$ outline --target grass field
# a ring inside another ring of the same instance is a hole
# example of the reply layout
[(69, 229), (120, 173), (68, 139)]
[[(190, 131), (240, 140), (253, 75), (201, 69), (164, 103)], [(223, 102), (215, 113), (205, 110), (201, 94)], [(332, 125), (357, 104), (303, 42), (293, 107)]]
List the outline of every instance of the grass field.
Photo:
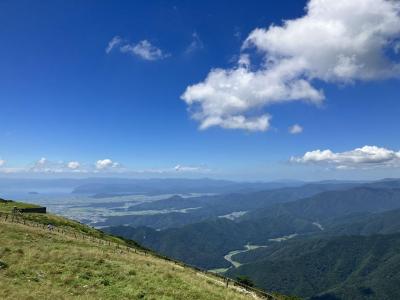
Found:
[[(138, 248), (137, 253), (130, 251), (121, 251), (106, 243), (98, 244), (89, 238), (81, 239), (72, 237), (70, 232), (85, 233), (87, 237), (91, 236), (122, 245), (127, 245), (125, 240), (103, 234), (99, 231), (76, 222), (48, 214), (29, 214), (26, 218), (43, 224), (50, 223), (70, 231), (68, 235), (55, 231), (48, 231), (45, 226), (35, 227), (6, 221), (0, 215), (0, 299), (67, 299), (71, 298), (82, 299), (238, 299), (252, 299), (254, 295), (242, 292), (235, 288), (226, 288), (223, 281), (217, 278), (154, 256), (150, 252), (146, 255)], [(6, 203), (0, 203), (0, 212), (8, 212), (15, 206), (24, 207), (24, 204)]]

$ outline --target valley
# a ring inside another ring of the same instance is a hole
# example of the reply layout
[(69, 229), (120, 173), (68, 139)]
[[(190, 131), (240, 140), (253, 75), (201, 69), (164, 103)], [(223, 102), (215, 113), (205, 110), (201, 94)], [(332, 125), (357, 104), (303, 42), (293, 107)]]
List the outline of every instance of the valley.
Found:
[[(247, 212), (236, 218), (232, 219), (211, 215), (204, 221), (156, 231), (150, 227), (116, 226), (103, 229), (109, 232), (131, 238), (154, 250), (191, 264), (236, 278), (242, 275), (252, 279), (258, 287), (305, 297), (315, 297), (319, 295), (329, 295), (329, 297), (340, 297), (348, 287), (342, 284), (345, 280), (349, 280), (359, 287), (349, 292), (356, 299), (363, 299), (363, 293), (369, 289), (384, 299), (389, 294), (374, 284), (362, 286), (355, 282), (363, 282), (363, 276), (353, 270), (366, 263), (364, 256), (360, 256), (349, 269), (343, 269), (343, 274), (335, 280), (328, 280), (331, 270), (344, 267), (342, 259), (351, 259), (360, 254), (350, 254), (355, 250), (352, 243), (361, 243), (366, 251), (377, 251), (370, 248), (375, 240), (388, 241), (398, 236), (390, 236), (373, 237), (374, 234), (391, 234), (400, 233), (400, 227), (395, 219), (400, 213), (400, 180), (389, 180), (345, 186), (331, 184), (328, 188), (322, 184), (313, 186), (314, 194), (308, 185), (294, 188), (299, 195), (304, 195), (302, 188), (307, 191), (305, 197), (286, 198), (278, 201), (280, 195), (290, 195), (292, 188), (255, 193), (264, 197), (264, 202), (250, 194), (237, 195), (232, 196), (232, 203), (241, 198), (238, 202)], [(313, 283), (307, 284), (303, 280), (316, 280), (308, 274), (312, 271), (317, 273), (321, 280), (327, 276), (327, 281), (318, 288)], [(395, 243), (388, 246), (394, 264), (398, 264)], [(385, 258), (378, 256), (370, 266), (372, 272), (380, 272), (378, 261)], [(212, 208), (218, 208), (218, 202), (230, 197), (226, 196), (213, 196), (215, 203), (209, 204)], [(194, 198), (180, 201), (177, 207), (186, 206), (185, 201), (206, 201)], [(334, 246), (339, 248), (325, 258), (326, 249)], [(291, 285), (286, 289), (286, 280), (293, 280), (298, 286)], [(237, 206), (231, 205), (232, 213), (239, 211)], [(360, 240), (351, 234), (366, 236)], [(164, 207), (170, 203), (160, 201)], [(268, 195), (273, 195), (274, 200), (269, 200)], [(144, 205), (156, 205), (158, 201)], [(289, 266), (298, 271), (289, 271)], [(309, 271), (302, 265), (311, 267)], [(271, 278), (276, 273), (276, 279)]]
[[(392, 250), (396, 247), (397, 234), (400, 230), (400, 180), (396, 179), (365, 183), (315, 183), (264, 190), (236, 193), (219, 194), (151, 195), (121, 195), (108, 198), (94, 198), (89, 194), (68, 193), (53, 195), (41, 192), (24, 196), (33, 199), (40, 199), (35, 203), (47, 205), (50, 211), (61, 213), (111, 234), (130, 239), (161, 254), (205, 270), (235, 278), (246, 276), (252, 280), (257, 287), (282, 293), (306, 297), (329, 294), (331, 298), (342, 294), (348, 288), (344, 281), (354, 282), (356, 286), (365, 279), (353, 268), (361, 268), (361, 264), (369, 264), (371, 272), (379, 272), (386, 263), (377, 263), (382, 259), (390, 259), (393, 265), (397, 265), (397, 257)], [(387, 258), (375, 256), (376, 263), (365, 261), (367, 252), (358, 253), (352, 242), (364, 245), (366, 251), (379, 251), (370, 248), (379, 241), (391, 249)], [(351, 291), (354, 298), (361, 297), (360, 291), (367, 287), (379, 295), (386, 295), (387, 291), (377, 288), (376, 283)], [(329, 278), (332, 268), (343, 268), (343, 276), (333, 280)], [(304, 283), (304, 280), (325, 280), (320, 289)], [(343, 262), (360, 255), (351, 269), (344, 268)], [(338, 247), (334, 254), (326, 257), (329, 247)], [(293, 279), (297, 285), (280, 284)], [(309, 273), (323, 272), (314, 279)], [(288, 270), (290, 265), (299, 271), (293, 272)]]

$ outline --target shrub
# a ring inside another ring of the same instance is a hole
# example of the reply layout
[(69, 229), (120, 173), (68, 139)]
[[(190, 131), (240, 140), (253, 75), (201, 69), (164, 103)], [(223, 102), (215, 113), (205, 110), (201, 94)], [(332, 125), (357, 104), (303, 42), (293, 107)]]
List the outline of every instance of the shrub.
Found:
[(4, 262), (0, 260), (0, 270), (5, 269), (8, 267), (8, 266), (9, 265)]
[(100, 282), (101, 284), (105, 286), (109, 286), (110, 285), (110, 281), (107, 279), (102, 279)]
[(247, 276), (240, 276), (236, 277), (237, 282), (239, 282), (239, 283), (247, 286), (254, 287), (254, 284), (252, 280)]

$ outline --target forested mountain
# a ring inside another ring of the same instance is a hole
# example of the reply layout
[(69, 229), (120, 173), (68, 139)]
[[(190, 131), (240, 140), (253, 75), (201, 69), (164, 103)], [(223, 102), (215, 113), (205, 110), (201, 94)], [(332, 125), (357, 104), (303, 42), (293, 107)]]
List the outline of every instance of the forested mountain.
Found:
[[(203, 221), (175, 228), (156, 230), (146, 227), (135, 228), (128, 226), (111, 227), (104, 230), (112, 233), (134, 239), (146, 246), (167, 255), (204, 268), (229, 268), (227, 274), (233, 277), (244, 275), (249, 277), (260, 287), (307, 297), (320, 297), (317, 299), (392, 299), (399, 292), (387, 289), (400, 279), (394, 271), (400, 264), (399, 248), (400, 244), (400, 197), (399, 180), (386, 180), (380, 182), (364, 184), (347, 184), (335, 185), (330, 183), (323, 185), (309, 185), (252, 193), (185, 199), (174, 197), (164, 202), (140, 205), (142, 209), (154, 209), (161, 203), (164, 208), (177, 207), (183, 208), (192, 205), (202, 205), (211, 211), (214, 207), (215, 216), (222, 213), (224, 207), (231, 203), (231, 209), (243, 210), (247, 207), (247, 214), (232, 220), (215, 217), (211, 214)], [(226, 258), (227, 254), (244, 248), (246, 244), (268, 246), (241, 252), (230, 257), (240, 264), (238, 268), (232, 267), (231, 261)]]
[(400, 189), (384, 188), (374, 188), (366, 186), (362, 186), (340, 191), (329, 191), (296, 201), (275, 206), (268, 209), (254, 211), (248, 214), (243, 218), (247, 219), (262, 218), (284, 214), (289, 214), (311, 220), (320, 221), (325, 221), (354, 213), (377, 212), (381, 212), (393, 209), (400, 208)]
[(254, 210), (234, 221), (217, 218), (181, 227), (158, 231), (147, 229), (136, 229), (125, 226), (105, 229), (110, 232), (134, 239), (151, 248), (186, 262), (204, 267), (218, 267), (230, 265), (222, 257), (229, 251), (242, 248), (246, 243), (265, 245), (269, 239), (293, 234), (315, 233), (321, 231), (314, 223), (319, 222), (325, 225), (329, 220), (346, 216), (353, 213), (361, 213), (380, 212), (386, 210), (400, 208), (400, 189), (378, 189), (367, 187), (357, 187), (348, 190), (323, 192), (308, 198), (281, 204), (277, 204), (261, 210)]
[(334, 220), (329, 226), (326, 230), (326, 234), (341, 235), (361, 235), (384, 234), (389, 234), (393, 233), (400, 232), (400, 209), (396, 209), (380, 213), (375, 213), (359, 214), (351, 215), (341, 218)]
[[(144, 203), (130, 207), (128, 210), (137, 213), (145, 212), (151, 210), (174, 210), (176, 211), (166, 214), (123, 216), (113, 216), (107, 217), (104, 221), (97, 224), (99, 226), (114, 226), (124, 224), (135, 227), (146, 226), (156, 229), (165, 229), (173, 227), (179, 227), (190, 224), (204, 221), (236, 212), (245, 213), (262, 209), (267, 209), (275, 204), (288, 202), (315, 195), (324, 191), (341, 190), (351, 188), (360, 184), (355, 183), (335, 182), (323, 182), (303, 185), (298, 187), (288, 187), (276, 189), (253, 192), (232, 193), (219, 195), (193, 197), (185, 198), (178, 196), (174, 196), (167, 199)], [(188, 209), (184, 214), (175, 210)]]
[(269, 248), (258, 249), (258, 255), (251, 252), (244, 254), (239, 254), (237, 258), (241, 261), (252, 261), (237, 268), (230, 269), (227, 274), (233, 277), (247, 275), (259, 286), (265, 289), (291, 293), (303, 297), (311, 297), (315, 299), (400, 299), (400, 275), (398, 271), (400, 267), (400, 233), (391, 235), (353, 236), (296, 240), (286, 242), (285, 245), (276, 245)]
[(296, 187), (289, 187), (251, 192), (232, 193), (212, 196), (206, 196), (187, 198), (183, 198), (178, 196), (174, 196), (166, 200), (161, 200), (140, 204), (133, 207), (133, 209), (138, 210), (164, 209), (173, 208), (178, 209), (194, 207), (210, 208), (210, 210), (218, 209), (218, 213), (224, 213), (232, 211), (237, 211), (244, 210), (249, 211), (269, 206), (273, 204), (288, 202), (315, 195), (324, 191), (341, 190), (348, 189), (360, 185), (355, 183), (315, 183), (311, 184), (307, 184)]
[(229, 267), (230, 263), (223, 258), (229, 251), (242, 248), (246, 243), (263, 244), (267, 243), (269, 239), (289, 235), (295, 232), (301, 233), (316, 232), (320, 230), (310, 222), (295, 218), (287, 217), (288, 218), (278, 217), (267, 221), (263, 220), (236, 222), (225, 219), (218, 219), (192, 224), (179, 228), (175, 228), (159, 231), (146, 227), (135, 228), (128, 226), (121, 226), (105, 228), (107, 232), (135, 240), (147, 247), (164, 254), (194, 265), (209, 269), (224, 267)]

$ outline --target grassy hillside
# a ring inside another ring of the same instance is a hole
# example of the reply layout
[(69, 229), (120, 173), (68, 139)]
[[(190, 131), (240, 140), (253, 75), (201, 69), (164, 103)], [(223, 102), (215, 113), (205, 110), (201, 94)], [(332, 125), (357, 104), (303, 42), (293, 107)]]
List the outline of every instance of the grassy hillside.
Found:
[[(253, 295), (239, 287), (231, 284), (226, 288), (224, 281), (217, 277), (209, 275), (158, 257), (140, 248), (127, 248), (135, 244), (106, 234), (78, 223), (53, 215), (27, 214), (25, 220), (20, 219), (20, 223), (11, 222), (10, 215), (5, 222), (5, 212), (10, 212), (13, 206), (25, 207), (25, 204), (14, 203), (0, 203), (0, 299), (67, 299), (71, 298), (86, 299), (244, 299), (253, 299)], [(51, 231), (46, 228), (48, 223), (55, 224), (55, 229)]]

